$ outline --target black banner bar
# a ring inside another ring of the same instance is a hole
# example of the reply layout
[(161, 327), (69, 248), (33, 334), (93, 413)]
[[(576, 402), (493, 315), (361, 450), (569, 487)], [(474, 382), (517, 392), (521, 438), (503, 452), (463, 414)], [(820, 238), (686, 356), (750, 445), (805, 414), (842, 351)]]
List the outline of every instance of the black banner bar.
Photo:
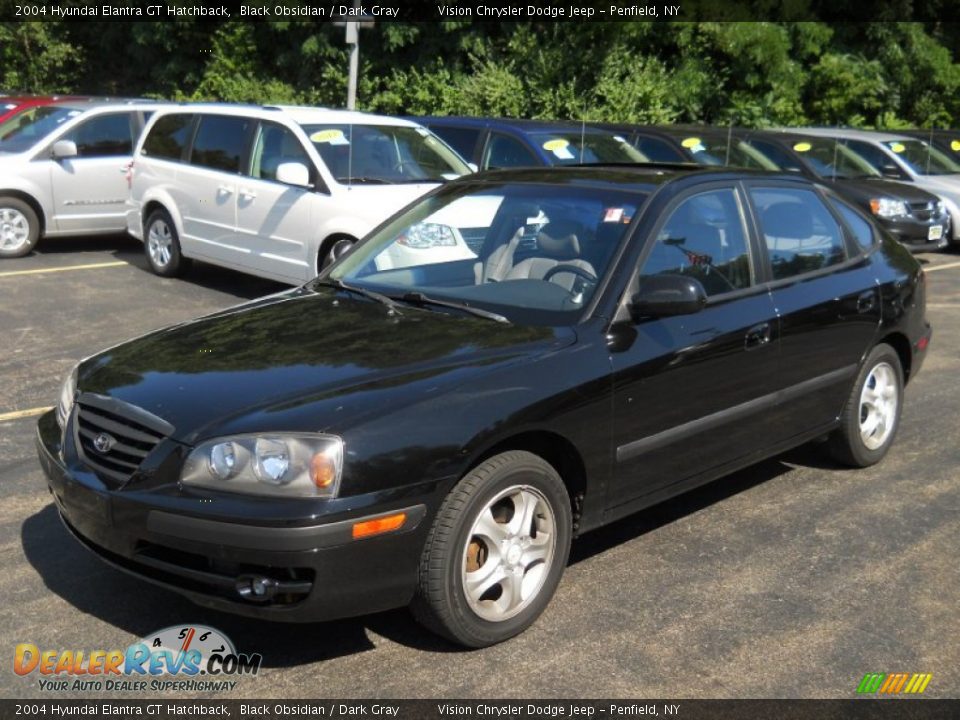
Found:
[(453, 718), (481, 718), (485, 720), (515, 720), (637, 718), (680, 718), (684, 720), (738, 720), (742, 719), (801, 720), (946, 720), (960, 717), (960, 700), (889, 699), (807, 700), (419, 700), (130, 700), (0, 700), (0, 720), (32, 718), (54, 719), (69, 718), (109, 718), (116, 720), (135, 718), (216, 718), (276, 720), (296, 720), (376, 718), (387, 720), (421, 720)]

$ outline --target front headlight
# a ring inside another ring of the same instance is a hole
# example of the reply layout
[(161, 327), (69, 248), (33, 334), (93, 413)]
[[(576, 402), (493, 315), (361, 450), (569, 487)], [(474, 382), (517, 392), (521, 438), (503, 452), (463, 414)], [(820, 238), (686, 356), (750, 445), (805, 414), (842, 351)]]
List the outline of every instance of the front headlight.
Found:
[(942, 215), (945, 211), (945, 204), (941, 201), (936, 201), (934, 209), (934, 213), (937, 215)]
[(909, 215), (907, 204), (903, 201), (890, 198), (876, 198), (870, 200), (870, 207), (873, 214), (885, 218), (893, 218)]
[(208, 441), (195, 448), (187, 458), (181, 476), (182, 484), (236, 492), (262, 495), (308, 497), (335, 497), (338, 493), (343, 463), (343, 441), (337, 436), (321, 434), (268, 433), (255, 435), (242, 435)]
[(69, 372), (62, 385), (56, 410), (56, 418), (60, 428), (64, 430), (74, 403), (77, 389), (78, 364)]
[(406, 229), (396, 240), (398, 244), (417, 249), (426, 249), (434, 247), (450, 247), (458, 245), (453, 228), (442, 224), (421, 222), (413, 225)]

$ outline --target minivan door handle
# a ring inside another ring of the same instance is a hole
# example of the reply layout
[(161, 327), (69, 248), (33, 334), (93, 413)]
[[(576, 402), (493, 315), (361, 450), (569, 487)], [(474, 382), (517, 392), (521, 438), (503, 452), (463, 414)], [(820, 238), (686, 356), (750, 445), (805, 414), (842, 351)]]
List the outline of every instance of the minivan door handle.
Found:
[(233, 189), (227, 186), (221, 185), (217, 189), (218, 194), (223, 195), (229, 195), (233, 193)]
[(764, 346), (770, 343), (772, 335), (771, 323), (765, 322), (756, 325), (747, 330), (745, 337), (745, 348), (748, 350)]
[(250, 190), (246, 189), (240, 189), (239, 193), (241, 197), (248, 199), (254, 199), (257, 197), (256, 193)]

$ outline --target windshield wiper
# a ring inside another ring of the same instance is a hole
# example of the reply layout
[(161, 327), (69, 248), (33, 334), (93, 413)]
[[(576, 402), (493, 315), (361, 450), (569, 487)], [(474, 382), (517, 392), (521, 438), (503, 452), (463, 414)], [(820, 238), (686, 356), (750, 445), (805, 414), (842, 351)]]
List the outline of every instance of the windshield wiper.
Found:
[(328, 279), (326, 280), (318, 280), (315, 284), (336, 288), (366, 297), (387, 306), (392, 314), (402, 315), (399, 310), (397, 302), (388, 296), (368, 289), (347, 284), (340, 280), (334, 279)]
[(396, 184), (396, 181), (380, 177), (364, 176), (352, 176), (348, 177), (336, 177), (337, 182), (344, 184), (358, 183), (361, 184)]
[(456, 309), (464, 311), (476, 316), (506, 324), (510, 324), (510, 321), (503, 315), (471, 306), (465, 303), (440, 299), (432, 298), (420, 292), (408, 292), (396, 299), (415, 305), (432, 305)]

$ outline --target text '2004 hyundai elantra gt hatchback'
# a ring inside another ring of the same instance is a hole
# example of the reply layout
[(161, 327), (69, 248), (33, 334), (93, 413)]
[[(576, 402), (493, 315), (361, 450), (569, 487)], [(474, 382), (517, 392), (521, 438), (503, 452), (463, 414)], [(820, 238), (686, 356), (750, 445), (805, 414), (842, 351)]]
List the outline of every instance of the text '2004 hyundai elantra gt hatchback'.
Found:
[[(58, 407), (39, 420), (39, 456), (64, 523), (82, 543), (116, 566), (185, 594), (200, 604), (266, 619), (308, 621), (368, 613), (409, 604), (428, 628), (474, 648), (502, 641), (527, 628), (549, 603), (564, 570), (572, 537), (788, 448), (825, 435), (835, 457), (857, 467), (881, 460), (895, 437), (906, 383), (919, 369), (929, 341), (923, 273), (909, 253), (853, 208), (823, 188), (797, 177), (716, 170), (585, 167), (496, 172), (451, 182), (388, 220), (316, 280), (296, 289), (150, 334), (87, 358), (66, 379)], [(425, 255), (418, 265), (383, 269), (377, 258), (410, 235), (454, 233), (470, 239), (478, 257), (456, 260)]]

